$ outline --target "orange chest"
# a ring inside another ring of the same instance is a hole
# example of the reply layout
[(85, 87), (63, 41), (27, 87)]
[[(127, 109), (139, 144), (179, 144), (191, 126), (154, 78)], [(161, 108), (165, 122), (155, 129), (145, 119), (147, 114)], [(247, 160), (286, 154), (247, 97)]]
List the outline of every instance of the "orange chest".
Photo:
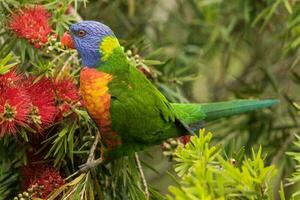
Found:
[(109, 91), (108, 85), (111, 80), (112, 82), (112, 75), (102, 72), (92, 68), (82, 68), (80, 75), (80, 89), (84, 104), (91, 117), (94, 119), (100, 128), (108, 126), (110, 123), (110, 116), (109, 112), (111, 95), (110, 96)]

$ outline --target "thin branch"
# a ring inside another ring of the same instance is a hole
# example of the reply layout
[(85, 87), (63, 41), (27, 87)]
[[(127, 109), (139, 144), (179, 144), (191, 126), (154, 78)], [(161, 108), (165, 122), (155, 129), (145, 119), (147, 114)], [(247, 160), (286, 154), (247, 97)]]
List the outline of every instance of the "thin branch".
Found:
[(101, 132), (97, 131), (96, 137), (94, 142), (90, 150), (89, 156), (86, 163), (78, 167), (81, 169), (78, 171), (83, 172), (85, 172), (95, 167), (103, 162), (102, 156), (102, 154), (100, 158), (95, 160), (95, 156), (96, 148), (98, 144), (100, 141), (101, 135), (100, 137), (100, 133)]
[(80, 16), (76, 10), (72, 7), (70, 7), (69, 14), (70, 12), (70, 16), (71, 14), (75, 19), (77, 22), (83, 21), (82, 17)]
[(76, 187), (75, 187), (71, 190), (69, 194), (66, 195), (68, 196), (66, 196), (61, 200), (66, 200), (76, 191), (79, 186), (79, 184), (77, 184)]
[(66, 62), (65, 60), (65, 63), (58, 73), (57, 77), (60, 77), (63, 73), (65, 69), (68, 65), (72, 59), (73, 59), (78, 55), (76, 54), (75, 53), (71, 55), (67, 60)]
[(89, 157), (88, 156), (87, 162), (88, 162), (94, 159), (95, 157), (95, 151), (98, 144), (100, 140), (100, 134), (98, 130), (96, 134), (95, 140), (90, 150)]
[(84, 200), (84, 196), (86, 193), (86, 186), (88, 181), (89, 175), (90, 174), (89, 172), (86, 176), (83, 189), (81, 193), (82, 193), (81, 196), (80, 200)]
[(283, 144), (282, 144), (280, 149), (278, 150), (276, 155), (274, 157), (271, 162), (273, 164), (277, 164), (285, 153), (289, 147), (290, 145), (293, 141), (295, 136), (293, 135), (295, 134), (290, 134)]
[(79, 171), (77, 171), (75, 172), (63, 180), (66, 181), (70, 179), (79, 173)]
[(148, 187), (147, 182), (145, 178), (145, 176), (142, 168), (141, 163), (139, 159), (138, 153), (136, 151), (135, 153), (135, 159), (138, 169), (139, 173), (140, 173), (144, 188), (144, 192), (147, 200), (151, 199), (150, 198), (149, 190)]
[(89, 171), (89, 170), (94, 168), (102, 163), (103, 163), (103, 159), (102, 158), (98, 158), (100, 159), (92, 160), (90, 161), (85, 163), (85, 164), (79, 166), (80, 170), (78, 171), (82, 172), (86, 172)]

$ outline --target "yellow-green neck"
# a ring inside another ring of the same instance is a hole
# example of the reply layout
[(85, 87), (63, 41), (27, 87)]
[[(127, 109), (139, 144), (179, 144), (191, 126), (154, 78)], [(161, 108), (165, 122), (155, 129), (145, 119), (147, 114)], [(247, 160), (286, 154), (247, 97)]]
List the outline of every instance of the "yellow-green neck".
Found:
[(120, 47), (120, 45), (117, 38), (113, 36), (107, 36), (103, 38), (99, 46), (99, 50), (102, 56), (101, 59), (101, 61), (107, 61), (109, 57), (113, 54), (113, 52), (116, 48)]

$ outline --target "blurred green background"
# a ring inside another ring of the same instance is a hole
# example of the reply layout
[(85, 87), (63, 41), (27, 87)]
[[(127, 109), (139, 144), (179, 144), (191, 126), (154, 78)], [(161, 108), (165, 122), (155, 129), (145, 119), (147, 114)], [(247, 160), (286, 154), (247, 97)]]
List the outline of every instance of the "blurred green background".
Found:
[[(299, 132), (299, 98), (300, 74), (299, 70), (300, 50), (300, 6), (298, 1), (294, 0), (142, 0), (104, 0), (100, 1), (91, 1), (85, 6), (81, 4), (78, 10), (83, 19), (98, 20), (110, 26), (125, 47), (144, 59), (160, 60), (148, 65), (154, 72), (154, 82), (171, 101), (190, 102), (206, 102), (227, 100), (239, 98), (277, 98), (282, 101), (279, 107), (217, 121), (206, 125), (206, 129), (214, 133), (215, 143), (221, 143), (226, 147), (228, 158), (241, 147), (245, 147), (248, 154), (252, 147), (257, 149), (259, 145), (263, 146), (264, 151), (267, 155), (266, 162), (277, 166), (278, 172), (276, 187), (278, 187), (281, 179), (289, 176), (294, 169), (294, 162), (284, 153), (292, 150), (295, 134)], [(172, 179), (167, 175), (162, 175), (166, 170), (170, 170), (171, 163), (163, 156), (158, 146), (155, 150), (156, 159), (145, 156), (144, 160), (161, 173), (157, 174), (151, 170), (147, 170), (147, 176), (156, 187), (165, 192)]]

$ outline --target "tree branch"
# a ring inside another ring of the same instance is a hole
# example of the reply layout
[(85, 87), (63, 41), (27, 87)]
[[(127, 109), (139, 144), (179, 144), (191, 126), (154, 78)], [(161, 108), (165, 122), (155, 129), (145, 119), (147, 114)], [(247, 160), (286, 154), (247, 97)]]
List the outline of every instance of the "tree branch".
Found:
[(102, 154), (100, 158), (95, 160), (95, 156), (96, 148), (98, 144), (100, 141), (101, 136), (99, 131), (98, 130), (94, 142), (90, 150), (89, 156), (86, 163), (82, 165), (79, 166), (80, 170), (78, 171), (82, 172), (86, 172), (95, 167), (103, 162)]
[(150, 196), (148, 187), (147, 182), (145, 178), (144, 173), (142, 168), (141, 163), (139, 159), (138, 153), (136, 151), (135, 153), (135, 159), (138, 169), (139, 172), (141, 177), (144, 188), (144, 192), (147, 200), (151, 199), (150, 198)]

